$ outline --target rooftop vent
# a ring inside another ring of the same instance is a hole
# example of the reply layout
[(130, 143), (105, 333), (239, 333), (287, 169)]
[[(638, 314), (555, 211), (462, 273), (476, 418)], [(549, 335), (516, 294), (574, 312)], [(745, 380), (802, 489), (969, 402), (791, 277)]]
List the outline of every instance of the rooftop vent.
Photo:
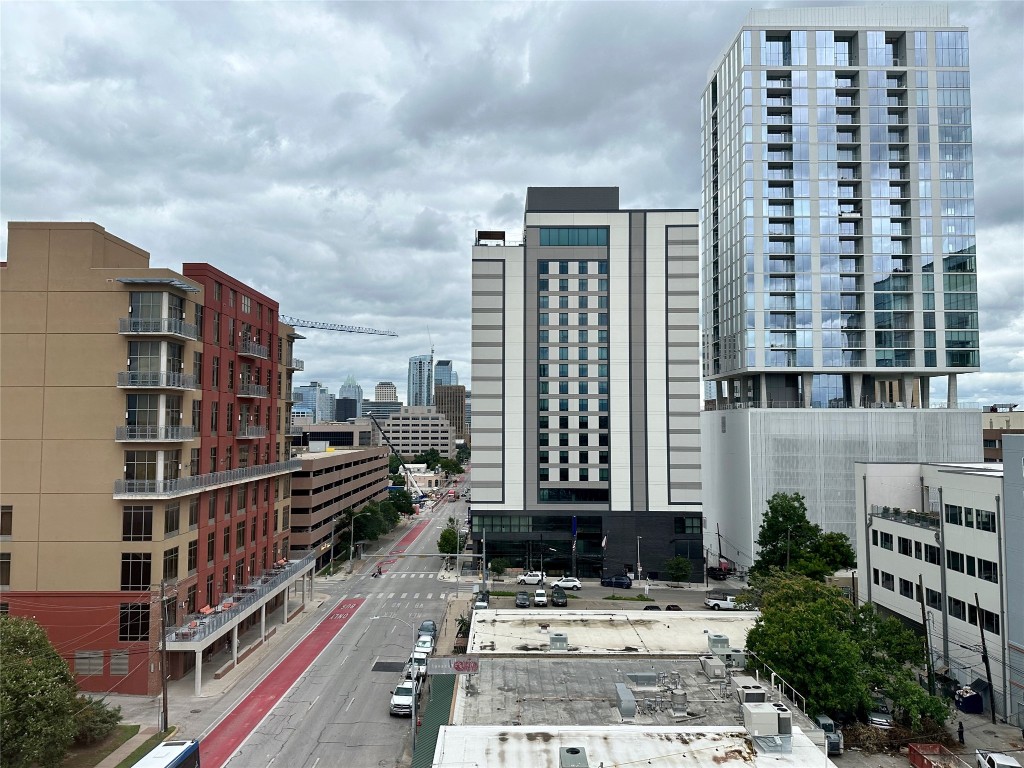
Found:
[(589, 764), (584, 747), (564, 747), (559, 749), (559, 768), (589, 768)]
[(549, 638), (549, 650), (554, 651), (568, 651), (568, 641), (567, 634), (563, 632), (551, 632)]

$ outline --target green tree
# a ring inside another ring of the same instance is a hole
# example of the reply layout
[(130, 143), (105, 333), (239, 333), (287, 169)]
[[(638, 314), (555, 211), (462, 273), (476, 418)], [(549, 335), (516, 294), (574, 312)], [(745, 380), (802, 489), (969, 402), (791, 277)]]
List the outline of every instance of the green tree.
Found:
[(389, 501), (400, 515), (408, 516), (413, 514), (413, 503), (412, 496), (407, 490), (393, 489), (389, 491)]
[(93, 699), (84, 695), (79, 695), (76, 702), (75, 724), (76, 728), (75, 743), (81, 745), (93, 744), (103, 740), (110, 734), (122, 719), (120, 707), (111, 708), (101, 699)]
[(692, 565), (689, 559), (679, 556), (666, 560), (665, 567), (670, 581), (679, 582), (689, 582), (692, 574)]
[(438, 551), (443, 554), (450, 555), (455, 555), (458, 551), (458, 535), (457, 531), (446, 527), (442, 531), (438, 540)]
[(400, 457), (396, 454), (393, 453), (389, 455), (389, 475), (397, 475), (401, 473), (401, 462)]
[(428, 469), (433, 470), (438, 467), (443, 457), (437, 449), (431, 449), (426, 452), (418, 455), (413, 458), (413, 463), (426, 465)]
[(770, 499), (757, 537), (758, 556), (751, 568), (751, 574), (767, 574), (773, 567), (799, 573), (820, 581), (837, 570), (854, 566), (857, 559), (846, 535), (838, 533), (824, 533), (820, 527), (810, 522), (803, 496), (799, 494), (776, 493)]
[(463, 474), (465, 470), (457, 461), (450, 459), (442, 459), (439, 463), (440, 470), (452, 475), (459, 475)]
[(501, 577), (507, 570), (510, 565), (509, 560), (503, 557), (499, 557), (490, 562), (490, 571), (494, 576)]
[(456, 461), (462, 466), (469, 462), (471, 455), (470, 447), (467, 444), (463, 443), (457, 446)]
[(0, 742), (3, 746), (3, 765), (18, 768), (37, 765), (49, 768), (60, 765), (76, 733), (75, 714), (77, 692), (75, 682), (67, 664), (49, 641), (43, 629), (33, 621), (18, 617), (0, 616), (0, 713)]

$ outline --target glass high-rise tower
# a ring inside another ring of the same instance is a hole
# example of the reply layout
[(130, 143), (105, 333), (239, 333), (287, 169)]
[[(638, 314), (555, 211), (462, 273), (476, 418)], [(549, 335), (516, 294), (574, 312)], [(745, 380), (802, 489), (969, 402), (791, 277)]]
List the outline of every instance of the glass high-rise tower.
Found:
[(409, 406), (427, 406), (433, 404), (433, 354), (413, 356), (409, 359), (407, 383), (407, 400)]
[(928, 408), (930, 378), (948, 376), (948, 405), (956, 406), (956, 374), (979, 369), (968, 30), (950, 26), (945, 6), (916, 5), (756, 10), (714, 66), (702, 99), (704, 351), (705, 377), (715, 383), (715, 404), (740, 403), (763, 407), (854, 407), (897, 404)]

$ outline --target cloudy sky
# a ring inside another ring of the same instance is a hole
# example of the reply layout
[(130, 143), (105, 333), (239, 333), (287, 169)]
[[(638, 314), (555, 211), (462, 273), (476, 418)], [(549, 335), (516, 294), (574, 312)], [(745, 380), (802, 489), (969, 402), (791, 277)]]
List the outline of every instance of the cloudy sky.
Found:
[[(306, 319), (395, 330), (398, 339), (311, 331), (296, 353), (307, 362), (295, 384), (318, 379), (334, 390), (353, 374), (369, 397), (377, 380), (393, 380), (404, 396), (407, 359), (435, 347), (437, 358), (452, 358), (463, 383), (470, 385), (470, 252), (475, 229), (520, 230), (526, 186), (618, 185), (624, 207), (699, 207), (699, 98), (710, 66), (757, 2), (387, 3), (5, 2), (0, 5), (0, 131), (0, 206), (6, 255), (6, 222), (14, 220), (90, 220), (152, 253), (152, 265), (179, 269), (185, 261), (207, 261), (279, 300), (282, 313)], [(952, 22), (970, 27), (983, 372), (960, 379), (961, 401), (1024, 403), (1024, 2), (951, 3)], [(935, 382), (932, 398), (944, 398), (944, 382)]]

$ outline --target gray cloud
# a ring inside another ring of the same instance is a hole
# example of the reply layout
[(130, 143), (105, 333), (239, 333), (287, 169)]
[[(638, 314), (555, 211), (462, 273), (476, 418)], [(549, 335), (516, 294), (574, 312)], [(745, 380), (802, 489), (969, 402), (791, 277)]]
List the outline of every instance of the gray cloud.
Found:
[[(152, 264), (179, 269), (184, 261), (208, 261), (280, 301), (282, 312), (303, 318), (396, 330), (397, 339), (309, 331), (297, 354), (307, 361), (303, 377), (337, 385), (351, 373), (368, 389), (384, 378), (404, 389), (407, 358), (435, 347), (470, 383), (470, 249), (475, 229), (506, 229), (517, 240), (527, 185), (607, 184), (620, 186), (624, 206), (698, 208), (700, 184), (699, 100), (710, 65), (740, 29), (748, 3), (147, 3), (84, 2), (0, 4), (3, 97), (0, 101), (0, 184), (4, 220), (93, 220), (153, 253)], [(1024, 3), (953, 3), (953, 23), (970, 25), (983, 373), (960, 378), (962, 400), (1024, 402), (1022, 247), (1024, 240), (1024, 95), (1018, 86), (1023, 63), (1018, 31), (1024, 26)]]

